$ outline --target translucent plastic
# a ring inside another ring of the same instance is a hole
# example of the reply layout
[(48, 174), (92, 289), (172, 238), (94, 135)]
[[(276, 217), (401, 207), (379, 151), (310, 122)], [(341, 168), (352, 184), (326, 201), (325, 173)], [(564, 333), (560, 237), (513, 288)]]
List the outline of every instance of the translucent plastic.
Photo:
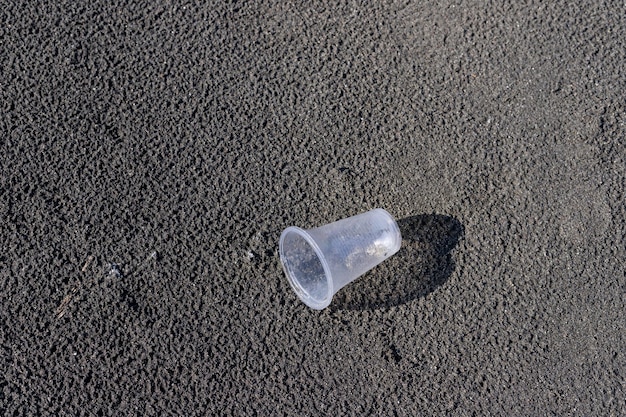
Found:
[(376, 209), (317, 228), (306, 230), (292, 226), (284, 230), (281, 236), (279, 248), (282, 265), (292, 287), (301, 300), (311, 308), (321, 310), (329, 305), (334, 294), (343, 287), (397, 252), (401, 245), (401, 234), (393, 217), (384, 209)]

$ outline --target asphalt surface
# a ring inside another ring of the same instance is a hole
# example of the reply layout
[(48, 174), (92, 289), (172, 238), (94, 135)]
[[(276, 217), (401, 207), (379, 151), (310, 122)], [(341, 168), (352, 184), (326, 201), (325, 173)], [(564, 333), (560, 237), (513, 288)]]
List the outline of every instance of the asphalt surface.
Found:
[[(138, 415), (353, 415), (416, 416), (423, 415), (616, 416), (626, 414), (626, 9), (623, 1), (526, 1), (247, 2), (89, 1), (25, 2), (4, 0), (0, 12), (0, 414), (10, 416)], [(405, 240), (399, 253), (339, 292), (327, 310), (313, 311), (300, 302), (284, 277), (278, 255), (278, 237), (286, 226), (314, 227), (380, 206), (397, 218)]]

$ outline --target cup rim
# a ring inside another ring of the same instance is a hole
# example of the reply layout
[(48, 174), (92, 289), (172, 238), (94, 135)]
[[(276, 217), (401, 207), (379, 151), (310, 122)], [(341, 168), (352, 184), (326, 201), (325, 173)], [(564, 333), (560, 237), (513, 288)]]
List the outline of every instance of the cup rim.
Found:
[[(330, 305), (333, 295), (332, 275), (328, 264), (321, 250), (310, 234), (305, 230), (296, 226), (289, 226), (281, 234), (279, 245), (279, 253), (282, 267), (288, 279), (290, 285), (300, 300), (312, 309), (321, 310)], [(314, 298), (307, 293), (298, 282), (298, 280), (286, 265), (286, 258), (284, 254), (284, 240), (289, 233), (296, 233), (302, 237), (310, 246), (314, 251), (322, 265), (325, 275), (327, 286), (327, 292), (325, 297), (321, 299)]]

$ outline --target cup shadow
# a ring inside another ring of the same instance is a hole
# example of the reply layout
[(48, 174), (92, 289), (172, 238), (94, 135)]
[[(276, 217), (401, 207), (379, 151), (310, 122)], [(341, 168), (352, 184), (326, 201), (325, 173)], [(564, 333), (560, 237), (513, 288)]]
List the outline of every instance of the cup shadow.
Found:
[(402, 246), (398, 253), (386, 260), (371, 271), (346, 286), (336, 294), (330, 307), (334, 310), (368, 310), (401, 305), (427, 295), (446, 282), (456, 267), (452, 252), (464, 234), (464, 227), (458, 220), (450, 216), (434, 214), (407, 217), (397, 221), (402, 235)]

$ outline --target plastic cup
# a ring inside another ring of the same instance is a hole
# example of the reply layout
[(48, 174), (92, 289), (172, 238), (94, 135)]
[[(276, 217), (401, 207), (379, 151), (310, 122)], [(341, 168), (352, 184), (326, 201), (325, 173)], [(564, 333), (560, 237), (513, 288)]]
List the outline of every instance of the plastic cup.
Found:
[(281, 263), (291, 286), (302, 301), (308, 306), (317, 310), (325, 309), (331, 302), (332, 298), (337, 291), (397, 252), (402, 244), (400, 231), (393, 217), (386, 211), (379, 208), (316, 228), (306, 230), (293, 226), (286, 228), (281, 234), (279, 247)]

